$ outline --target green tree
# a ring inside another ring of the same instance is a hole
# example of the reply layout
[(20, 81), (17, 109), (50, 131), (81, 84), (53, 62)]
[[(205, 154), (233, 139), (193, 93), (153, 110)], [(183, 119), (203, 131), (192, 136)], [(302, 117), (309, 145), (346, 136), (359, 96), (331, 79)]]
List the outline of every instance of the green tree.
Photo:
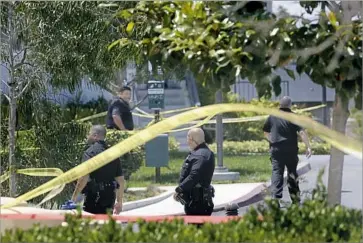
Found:
[[(359, 15), (356, 21), (352, 21), (352, 12), (343, 11), (345, 6), (351, 4), (343, 1), (339, 4), (332, 1), (326, 1), (321, 3), (309, 1), (300, 3), (309, 11), (313, 11), (317, 7), (329, 7), (332, 13), (326, 14), (324, 10), (317, 23), (300, 18), (286, 16), (278, 19), (262, 11), (247, 11), (241, 7), (244, 3), (226, 2), (217, 3), (197, 2), (166, 2), (139, 2), (135, 8), (121, 11), (118, 16), (129, 22), (121, 27), (128, 30), (129, 36), (113, 43), (110, 47), (121, 46), (119, 50), (131, 46), (138, 46), (142, 55), (160, 60), (169, 65), (184, 65), (192, 70), (200, 82), (211, 88), (228, 87), (238, 76), (244, 79), (248, 79), (257, 89), (259, 97), (270, 98), (272, 90), (278, 96), (281, 91), (281, 78), (274, 74), (273, 70), (295, 61), (298, 73), (305, 73), (311, 77), (314, 82), (334, 88), (336, 92), (333, 119), (333, 129), (344, 133), (348, 116), (348, 99), (354, 96), (357, 100), (356, 104), (361, 104), (361, 66), (362, 52), (361, 48), (362, 24)], [(339, 204), (340, 198), (343, 158), (343, 153), (334, 148), (331, 153), (330, 170), (330, 202)], [(134, 36), (133, 29), (141, 24), (146, 31), (144, 36)], [(286, 73), (294, 79), (294, 73), (286, 68)], [(332, 192), (335, 187), (339, 191)]]
[[(355, 99), (356, 108), (362, 109), (362, 44), (363, 26), (360, 15), (357, 9), (362, 9), (361, 2), (356, 1), (350, 2), (342, 1), (338, 4), (333, 1), (318, 1), (314, 2), (300, 2), (309, 14), (317, 8), (321, 8), (321, 14), (318, 23), (305, 20), (293, 38), (298, 49), (303, 50), (302, 55), (297, 56), (296, 65), (296, 69), (299, 74), (305, 73), (317, 84), (335, 89), (335, 99), (333, 110), (332, 129), (345, 134), (346, 126), (349, 115), (349, 100), (353, 98)], [(341, 201), (342, 177), (344, 158), (344, 153), (336, 148), (332, 147), (330, 159), (328, 187), (328, 195), (329, 203), (338, 205)], [(355, 7), (351, 4), (358, 4)]]
[[(128, 37), (122, 38), (112, 44), (110, 48), (119, 46), (116, 52), (122, 51), (125, 47), (136, 46), (140, 48), (139, 54), (151, 60), (157, 60), (160, 65), (164, 65), (184, 67), (192, 70), (198, 81), (210, 88), (218, 89), (222, 86), (225, 90), (235, 81), (236, 77), (247, 78), (257, 87), (259, 96), (271, 96), (272, 86), (276, 95), (280, 94), (280, 78), (272, 72), (273, 68), (278, 67), (291, 57), (287, 55), (280, 55), (277, 61), (274, 52), (279, 47), (289, 48), (288, 44), (283, 44), (290, 42), (286, 32), (279, 32), (278, 29), (290, 30), (294, 28), (294, 19), (290, 18), (277, 20), (271, 15), (263, 11), (251, 10), (235, 2), (222, 3), (218, 2), (162, 2), (141, 2), (131, 9), (121, 11), (116, 15), (129, 23), (120, 26), (130, 33)], [(138, 35), (136, 29), (144, 28), (144, 35)]]
[[(2, 92), (9, 104), (9, 167), (14, 170), (17, 165), (15, 159), (16, 137), (15, 131), (17, 107), (21, 98), (31, 87), (36, 93), (41, 86), (47, 90), (48, 86), (67, 88), (72, 91), (79, 85), (82, 78), (89, 77), (90, 82), (97, 83), (103, 87), (107, 87), (108, 82), (115, 77), (114, 75), (117, 70), (125, 65), (128, 60), (128, 56), (134, 56), (132, 48), (116, 54), (107, 50), (108, 44), (121, 36), (115, 30), (119, 24), (112, 21), (113, 8), (119, 9), (132, 7), (136, 3), (130, 2), (118, 2), (115, 7), (99, 7), (102, 2), (88, 2), (84, 1), (64, 2), (37, 2), (17, 1), (15, 2), (5, 2), (1, 4), (1, 40), (1, 64), (8, 74), (8, 80), (1, 80), (5, 88)], [(15, 173), (12, 173), (10, 181), (10, 195), (15, 196), (16, 192)], [(120, 55), (124, 58), (116, 58)]]

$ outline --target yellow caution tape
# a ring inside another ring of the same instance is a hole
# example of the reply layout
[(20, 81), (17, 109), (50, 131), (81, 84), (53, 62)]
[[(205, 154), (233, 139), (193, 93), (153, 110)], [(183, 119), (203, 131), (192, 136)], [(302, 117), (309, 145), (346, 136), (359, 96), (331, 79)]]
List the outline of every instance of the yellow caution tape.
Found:
[[(27, 169), (20, 169), (16, 170), (17, 175), (18, 174), (22, 174), (30, 176), (36, 176), (40, 177), (41, 176), (45, 177), (50, 176), (58, 176), (64, 173), (63, 172), (62, 170), (58, 168), (29, 168)], [(47, 195), (37, 206), (39, 206), (59, 194), (64, 189), (65, 185), (66, 184), (62, 184), (51, 188), (53, 190), (48, 194)], [(8, 171), (0, 177), (0, 184), (4, 182), (8, 179), (10, 178), (10, 172)]]
[[(267, 118), (268, 116), (269, 115), (264, 115), (262, 116), (247, 117), (235, 118), (223, 118), (223, 123), (233, 123), (246, 122), (263, 120)], [(318, 109), (322, 108), (326, 106), (327, 105), (324, 104), (316, 106), (313, 107), (305, 108), (293, 111), (296, 113), (300, 113), (304, 112)], [(216, 124), (216, 120), (211, 120), (203, 124)], [(195, 124), (199, 122), (197, 121), (188, 122), (191, 124)]]
[(185, 128), (177, 129), (168, 131), (168, 133), (177, 132), (188, 130), (193, 129), (191, 128), (199, 127), (205, 124), (216, 115), (212, 115), (208, 117), (201, 121), (195, 125)]
[(45, 193), (56, 187), (73, 181), (94, 171), (135, 148), (149, 141), (157, 136), (170, 130), (194, 120), (222, 113), (231, 112), (240, 112), (247, 111), (267, 114), (282, 118), (303, 127), (308, 128), (313, 132), (319, 135), (322, 139), (346, 153), (350, 154), (362, 160), (362, 143), (359, 141), (332, 130), (307, 117), (291, 113), (284, 112), (277, 109), (266, 108), (245, 104), (216, 104), (195, 109), (170, 117), (153, 125), (148, 128), (138, 132), (85, 162), (36, 188), (18, 197), (14, 201), (2, 206), (1, 208), (9, 208), (18, 205), (21, 201), (26, 201)]

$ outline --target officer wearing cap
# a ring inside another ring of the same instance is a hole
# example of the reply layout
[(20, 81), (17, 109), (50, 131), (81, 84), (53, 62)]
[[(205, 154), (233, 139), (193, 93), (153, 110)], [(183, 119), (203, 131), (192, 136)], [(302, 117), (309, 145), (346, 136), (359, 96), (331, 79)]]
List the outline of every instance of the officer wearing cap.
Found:
[(126, 86), (124, 86), (119, 89), (118, 96), (110, 102), (108, 109), (106, 124), (108, 129), (125, 130), (130, 130), (130, 131), (134, 129), (134, 126), (133, 119), (129, 103), (131, 98), (131, 88)]
[(174, 199), (184, 205), (184, 210), (186, 215), (206, 215), (210, 216), (212, 214), (214, 206), (212, 198), (214, 197), (214, 189), (211, 185), (211, 183), (215, 167), (215, 157), (213, 152), (208, 147), (205, 142), (205, 136), (203, 130), (200, 128), (193, 128), (188, 133), (187, 138), (187, 142), (191, 150), (184, 162), (180, 175), (179, 185), (175, 190)]
[[(280, 200), (282, 197), (284, 180), (283, 178), (285, 167), (287, 168), (287, 173), (288, 177), (287, 180), (290, 197), (293, 203), (300, 204), (300, 193), (297, 170), (298, 160), (299, 162), (298, 153), (298, 133), (306, 147), (306, 155), (308, 159), (312, 153), (307, 133), (303, 128), (290, 122), (280, 118), (272, 116), (269, 116), (263, 127), (264, 134), (270, 145), (270, 158), (272, 165), (272, 176), (271, 180), (272, 184), (272, 198)], [(292, 102), (290, 97), (284, 96), (280, 101), (280, 110), (286, 112), (292, 113), (291, 108)]]
[[(112, 210), (113, 208), (115, 214), (119, 214), (122, 210), (122, 204), (124, 189), (124, 179), (120, 160), (117, 159), (81, 178), (77, 182), (76, 187), (72, 196), (72, 201), (75, 202), (79, 194), (81, 193), (85, 195), (84, 207), (84, 211), (94, 214), (106, 214), (108, 210)], [(102, 125), (94, 125), (90, 130), (88, 137), (88, 141), (89, 145), (88, 149), (84, 152), (82, 160), (84, 162), (106, 150), (108, 147), (105, 142), (106, 130)]]

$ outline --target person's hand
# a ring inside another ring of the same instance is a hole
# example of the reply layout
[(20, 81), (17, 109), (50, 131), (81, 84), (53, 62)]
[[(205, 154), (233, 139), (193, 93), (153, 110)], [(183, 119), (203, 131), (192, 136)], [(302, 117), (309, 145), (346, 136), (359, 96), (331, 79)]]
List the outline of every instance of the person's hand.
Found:
[(114, 212), (113, 213), (118, 215), (122, 210), (122, 206), (123, 206), (122, 202), (116, 202), (114, 206)]
[(306, 157), (309, 158), (311, 157), (312, 153), (312, 152), (311, 148), (307, 148), (306, 153)]
[(178, 195), (179, 194), (175, 192), (173, 196), (173, 199), (176, 201), (178, 201), (177, 197)]

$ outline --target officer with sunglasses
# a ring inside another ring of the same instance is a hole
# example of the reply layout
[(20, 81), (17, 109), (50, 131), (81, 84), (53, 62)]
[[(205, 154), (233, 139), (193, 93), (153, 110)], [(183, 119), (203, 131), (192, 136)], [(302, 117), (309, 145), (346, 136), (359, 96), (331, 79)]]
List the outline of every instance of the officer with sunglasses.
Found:
[(205, 142), (205, 136), (204, 131), (200, 128), (193, 128), (188, 133), (187, 138), (187, 142), (191, 150), (184, 162), (180, 174), (179, 185), (175, 190), (174, 199), (184, 205), (184, 210), (186, 215), (204, 215), (209, 216), (212, 214), (214, 206), (212, 198), (214, 197), (214, 189), (211, 184), (212, 179), (215, 167), (215, 157), (213, 152), (209, 148)]

